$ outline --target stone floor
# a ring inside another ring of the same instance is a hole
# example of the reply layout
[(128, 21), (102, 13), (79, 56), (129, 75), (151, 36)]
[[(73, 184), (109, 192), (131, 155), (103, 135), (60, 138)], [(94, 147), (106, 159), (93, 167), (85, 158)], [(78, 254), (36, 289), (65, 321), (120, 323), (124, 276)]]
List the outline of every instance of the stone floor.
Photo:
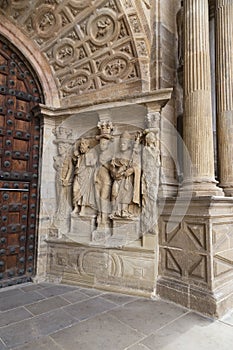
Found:
[(206, 318), (175, 305), (161, 300), (155, 300), (103, 292), (96, 290), (63, 285), (43, 284), (26, 284), (1, 290), (0, 295), (0, 349), (43, 350), (106, 350), (146, 350), (150, 349), (181, 350), (199, 350), (210, 349), (233, 350), (233, 314), (229, 313), (223, 319), (216, 321)]

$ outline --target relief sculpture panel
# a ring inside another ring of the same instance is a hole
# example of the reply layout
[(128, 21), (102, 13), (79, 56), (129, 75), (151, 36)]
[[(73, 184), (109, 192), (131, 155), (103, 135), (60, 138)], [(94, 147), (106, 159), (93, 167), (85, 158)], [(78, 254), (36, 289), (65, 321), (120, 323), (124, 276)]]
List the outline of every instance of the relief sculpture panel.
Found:
[(135, 128), (131, 130), (122, 126), (114, 126), (110, 120), (105, 120), (98, 123), (95, 134), (86, 134), (75, 141), (65, 128), (57, 129), (55, 142), (58, 146), (57, 155), (54, 159), (54, 167), (56, 171), (57, 205), (57, 211), (54, 218), (54, 224), (65, 237), (79, 243), (112, 247), (121, 247), (125, 245), (142, 246), (142, 236), (148, 234), (157, 235), (157, 200), (160, 172), (160, 155), (159, 130), (149, 123), (145, 130)]

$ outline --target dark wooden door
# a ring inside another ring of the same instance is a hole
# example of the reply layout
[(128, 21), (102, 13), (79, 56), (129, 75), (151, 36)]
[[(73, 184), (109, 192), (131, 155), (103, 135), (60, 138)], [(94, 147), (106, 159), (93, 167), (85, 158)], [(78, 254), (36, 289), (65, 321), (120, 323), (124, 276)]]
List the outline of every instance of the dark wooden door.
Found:
[(32, 115), (32, 108), (40, 102), (42, 102), (42, 94), (38, 83), (32, 71), (26, 62), (16, 50), (0, 36), (0, 287), (7, 286), (18, 283), (29, 281), (34, 273), (35, 265), (37, 215), (38, 193), (37, 189), (38, 185), (38, 171), (40, 144), (40, 129), (39, 120)]

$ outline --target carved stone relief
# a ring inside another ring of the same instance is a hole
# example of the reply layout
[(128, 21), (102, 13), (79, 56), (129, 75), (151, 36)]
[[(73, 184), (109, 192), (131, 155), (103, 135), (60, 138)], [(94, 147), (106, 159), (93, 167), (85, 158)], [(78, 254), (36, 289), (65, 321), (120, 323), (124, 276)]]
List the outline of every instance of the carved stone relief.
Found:
[(58, 146), (58, 154), (54, 159), (54, 167), (56, 171), (57, 203), (57, 209), (54, 220), (54, 225), (69, 238), (88, 244), (115, 246), (121, 246), (129, 244), (140, 246), (142, 235), (149, 233), (155, 235), (157, 224), (157, 196), (159, 183), (160, 151), (158, 129), (152, 128), (130, 132), (120, 127), (115, 128), (110, 120), (101, 120), (98, 124), (99, 134), (93, 137), (93, 133), (79, 139), (74, 142), (71, 138), (70, 132), (63, 128), (56, 129), (55, 134), (57, 138), (55, 142)]
[(61, 127), (54, 130), (56, 138), (54, 142), (57, 146), (57, 154), (54, 158), (54, 168), (56, 172), (55, 176), (56, 196), (57, 207), (55, 215), (53, 221), (53, 226), (51, 229), (51, 234), (55, 234), (52, 231), (53, 227), (56, 231), (56, 228), (63, 233), (69, 231), (69, 224), (71, 208), (71, 192), (73, 177), (73, 169), (70, 152), (72, 148), (72, 142), (69, 138), (71, 135), (71, 131)]
[[(0, 7), (7, 17), (22, 28), (27, 36), (35, 42), (39, 49), (46, 57), (51, 67), (60, 92), (60, 98), (66, 101), (73, 96), (95, 91), (117, 83), (131, 82), (140, 84), (140, 62), (137, 58), (143, 56), (146, 60), (149, 56), (149, 46), (148, 37), (145, 33), (139, 16), (134, 1), (128, 0), (121, 1), (113, 0), (92, 1), (68, 0), (60, 1), (56, 0), (38, 1), (5, 1), (0, 1)], [(148, 0), (145, 5), (148, 6)], [(129, 13), (124, 12), (129, 10)]]

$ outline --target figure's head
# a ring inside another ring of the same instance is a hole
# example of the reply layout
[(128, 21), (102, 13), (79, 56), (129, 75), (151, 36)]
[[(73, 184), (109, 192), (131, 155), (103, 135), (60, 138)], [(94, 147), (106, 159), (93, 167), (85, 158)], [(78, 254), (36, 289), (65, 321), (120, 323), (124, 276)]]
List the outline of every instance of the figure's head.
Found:
[(107, 149), (109, 145), (109, 138), (101, 137), (100, 140), (100, 145), (99, 143), (100, 147), (100, 150), (103, 151), (107, 150)]
[(89, 144), (88, 140), (84, 139), (81, 139), (80, 145), (79, 147), (80, 153), (86, 153), (89, 149)]
[(59, 142), (57, 145), (58, 155), (62, 156), (63, 155), (67, 152), (68, 146), (68, 145), (63, 142)]
[(120, 139), (120, 149), (121, 151), (125, 151), (129, 149), (131, 145), (131, 139), (130, 134), (126, 131), (122, 133)]
[(146, 146), (147, 145), (149, 146), (155, 144), (156, 142), (156, 136), (154, 132), (149, 132), (145, 137)]

